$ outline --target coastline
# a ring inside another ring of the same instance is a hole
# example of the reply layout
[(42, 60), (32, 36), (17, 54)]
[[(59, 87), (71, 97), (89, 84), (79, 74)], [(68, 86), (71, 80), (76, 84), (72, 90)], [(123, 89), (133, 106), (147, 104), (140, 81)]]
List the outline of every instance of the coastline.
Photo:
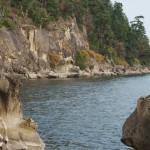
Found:
[(70, 69), (66, 71), (59, 70), (44, 72), (37, 72), (39, 73), (31, 72), (26, 73), (28, 74), (22, 75), (24, 74), (19, 74), (20, 77), (24, 79), (45, 79), (43, 78), (52, 79), (62, 79), (69, 78), (92, 77), (96, 77), (113, 76), (123, 76), (136, 75), (149, 74), (150, 72), (150, 68), (139, 65), (133, 66), (124, 66), (116, 65), (113, 67), (109, 65), (109, 67), (102, 68), (95, 66), (95, 69), (92, 70), (88, 69), (84, 70), (80, 70), (79, 67), (75, 66), (74, 66)]

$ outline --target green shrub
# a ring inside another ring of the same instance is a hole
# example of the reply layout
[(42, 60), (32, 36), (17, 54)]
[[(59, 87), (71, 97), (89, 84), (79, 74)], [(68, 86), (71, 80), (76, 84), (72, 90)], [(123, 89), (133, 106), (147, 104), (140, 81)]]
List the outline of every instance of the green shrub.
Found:
[(5, 27), (10, 30), (14, 29), (16, 27), (16, 23), (12, 20), (8, 18), (8, 13), (9, 15), (7, 6), (4, 5), (7, 5), (3, 2), (5, 1), (0, 1), (0, 15), (1, 13), (0, 20), (0, 28)]
[(4, 27), (3, 26), (10, 30), (12, 30), (16, 27), (16, 23), (15, 22), (10, 20), (6, 18), (7, 19), (5, 19), (1, 22), (0, 23), (0, 27)]
[(86, 51), (80, 50), (82, 51), (77, 51), (76, 55), (75, 59), (76, 57), (76, 63), (75, 64), (80, 67), (81, 70), (84, 70), (86, 68), (86, 64), (84, 63), (86, 63), (87, 55)]
[(38, 3), (34, 3), (36, 4), (33, 4), (31, 8), (29, 10), (29, 14), (28, 14), (30, 18), (32, 18), (33, 21), (36, 26), (38, 27), (42, 25), (42, 26), (46, 26), (46, 25), (49, 21), (50, 19), (47, 13), (46, 9), (45, 9)]

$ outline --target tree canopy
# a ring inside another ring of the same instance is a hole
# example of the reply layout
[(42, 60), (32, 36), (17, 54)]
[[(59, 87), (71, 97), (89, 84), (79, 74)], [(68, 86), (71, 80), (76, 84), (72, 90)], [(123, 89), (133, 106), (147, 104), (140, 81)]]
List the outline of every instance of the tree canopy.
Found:
[(15, 22), (12, 22), (8, 17), (8, 6), (15, 10), (23, 17), (28, 17), (32, 19), (34, 24), (37, 26), (45, 27), (49, 21), (53, 21), (58, 19), (59, 17), (63, 17), (65, 20), (69, 17), (75, 17), (77, 21), (78, 25), (81, 31), (83, 26), (86, 26), (88, 35), (88, 39), (90, 44), (90, 48), (103, 55), (113, 60), (117, 64), (124, 64), (124, 62), (133, 65), (139, 63), (146, 65), (150, 65), (150, 58), (149, 60), (150, 53), (149, 38), (148, 40), (143, 22), (142, 23), (143, 16), (135, 16), (135, 19), (129, 23), (128, 19), (123, 11), (123, 7), (122, 3), (116, 2), (113, 5), (110, 0), (9, 0), (3, 1), (5, 0), (0, 0), (0, 27), (5, 26), (11, 29), (15, 27)]

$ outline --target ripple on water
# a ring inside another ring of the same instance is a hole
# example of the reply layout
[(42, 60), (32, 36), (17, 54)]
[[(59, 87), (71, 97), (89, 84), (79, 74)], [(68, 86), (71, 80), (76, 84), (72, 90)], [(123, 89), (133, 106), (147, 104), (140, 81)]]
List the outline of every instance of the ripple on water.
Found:
[(136, 105), (136, 100), (141, 96), (149, 95), (150, 87), (150, 78), (150, 75), (140, 76), (120, 77), (114, 78), (79, 79), (57, 80), (34, 80), (24, 81), (24, 85), (21, 89), (20, 95), (23, 101), (24, 111), (25, 116), (31, 116), (38, 124), (39, 128), (39, 132), (46, 144), (46, 150), (114, 150), (131, 150), (131, 148), (126, 147), (120, 142), (122, 126), (125, 120), (134, 109)]

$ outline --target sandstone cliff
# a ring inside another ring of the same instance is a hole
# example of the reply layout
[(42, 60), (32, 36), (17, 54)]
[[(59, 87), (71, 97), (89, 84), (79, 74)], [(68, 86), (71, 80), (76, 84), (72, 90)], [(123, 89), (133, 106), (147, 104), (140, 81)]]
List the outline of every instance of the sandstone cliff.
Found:
[[(13, 72), (24, 75), (25, 77), (44, 76), (48, 75), (52, 70), (54, 71), (53, 65), (59, 66), (59, 68), (55, 67), (55, 69), (64, 72), (68, 70), (65, 70), (73, 67), (75, 51), (82, 49), (89, 49), (88, 43), (86, 39), (86, 34), (85, 29), (81, 34), (81, 31), (79, 30), (75, 19), (69, 19), (66, 21), (62, 20), (64, 19), (60, 19), (56, 22), (51, 22), (46, 29), (40, 29), (28, 24), (22, 24), (12, 31), (6, 29), (5, 27), (0, 30), (0, 70), (7, 72)], [(57, 57), (55, 61), (51, 60), (51, 57)]]
[(149, 73), (150, 71), (148, 68), (144, 68), (139, 65), (133, 67), (125, 66), (117, 66), (111, 61), (106, 58), (104, 61), (99, 62), (93, 57), (89, 55), (90, 57), (85, 69), (81, 71), (79, 67), (75, 65), (75, 59), (77, 51), (84, 50), (89, 50), (89, 46), (87, 36), (87, 31), (84, 25), (82, 31), (79, 29), (75, 18), (72, 18), (65, 20), (61, 18), (59, 20), (54, 22), (50, 22), (46, 28), (37, 28), (30, 23), (26, 23), (26, 21), (23, 21), (23, 24), (17, 17), (18, 25), (15, 29), (11, 31), (5, 28), (0, 29), (0, 72), (13, 73), (20, 74), (24, 78), (41, 78), (45, 77), (50, 78), (60, 78), (86, 76), (91, 76), (98, 75), (96, 76), (107, 75), (123, 75), (145, 73)]
[[(41, 139), (37, 132), (37, 126), (31, 118), (24, 118), (22, 114), (22, 106), (21, 102), (19, 98), (19, 89), (20, 81), (18, 77), (8, 76), (4, 76), (3, 74), (0, 78), (0, 118), (3, 118), (7, 126), (8, 130), (8, 136), (9, 140), (7, 145), (7, 149), (10, 150), (17, 150), (15, 149), (22, 150), (44, 150), (44, 144)], [(0, 124), (0, 134), (4, 135), (3, 130), (3, 129)]]

